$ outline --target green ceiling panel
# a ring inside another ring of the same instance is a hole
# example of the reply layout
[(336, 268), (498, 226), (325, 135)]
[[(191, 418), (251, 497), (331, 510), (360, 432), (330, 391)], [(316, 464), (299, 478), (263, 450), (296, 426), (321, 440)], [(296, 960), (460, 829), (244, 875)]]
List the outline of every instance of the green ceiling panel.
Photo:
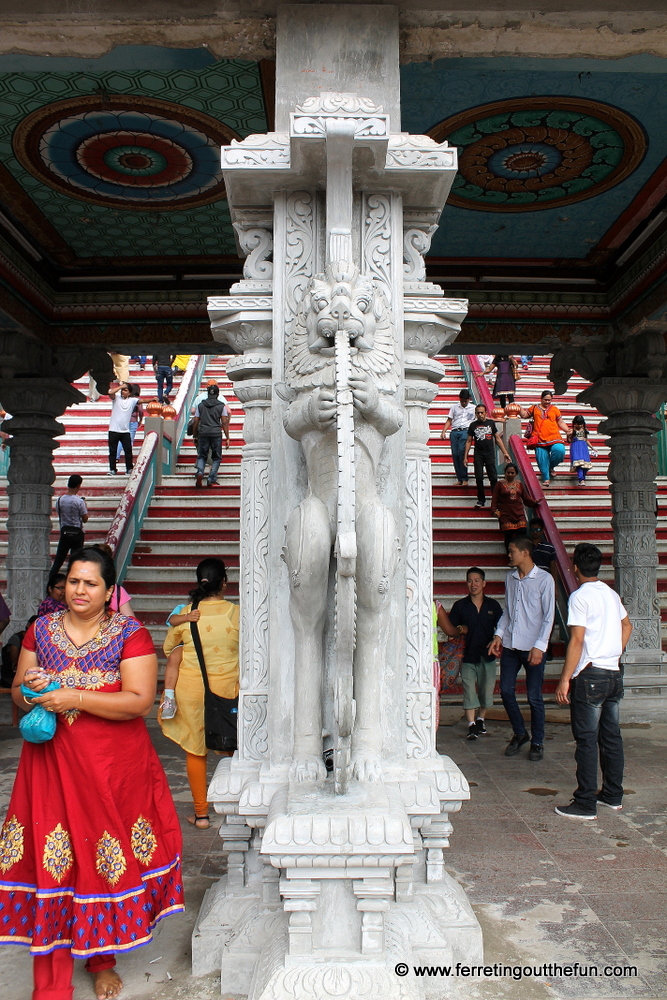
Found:
[[(49, 126), (48, 105), (68, 101), (62, 116), (91, 118), (91, 99), (102, 98), (98, 107), (114, 109), (114, 98), (146, 99), (146, 108), (166, 102), (182, 107), (184, 119), (190, 109), (194, 134), (207, 131), (199, 126), (198, 114), (214, 120), (241, 137), (268, 130), (257, 64), (233, 60), (223, 60), (199, 69), (87, 72), (0, 73), (0, 159), (27, 195), (79, 257), (190, 256), (236, 254), (235, 241), (224, 196), (200, 205), (167, 200), (142, 211), (141, 203), (128, 210), (121, 203), (107, 204), (79, 187), (66, 194), (69, 178), (54, 188), (24, 156), (17, 157), (14, 141), (26, 117), (35, 113)], [(42, 147), (39, 133), (28, 135), (25, 145), (36, 164), (40, 159)], [(177, 108), (168, 108), (163, 117), (179, 123), (181, 119)], [(137, 146), (136, 155), (145, 156), (147, 151)], [(156, 162), (163, 162), (160, 150), (155, 152)], [(136, 114), (144, 112), (139, 99)], [(142, 173), (128, 168), (127, 175)], [(75, 103), (83, 98), (80, 110)]]

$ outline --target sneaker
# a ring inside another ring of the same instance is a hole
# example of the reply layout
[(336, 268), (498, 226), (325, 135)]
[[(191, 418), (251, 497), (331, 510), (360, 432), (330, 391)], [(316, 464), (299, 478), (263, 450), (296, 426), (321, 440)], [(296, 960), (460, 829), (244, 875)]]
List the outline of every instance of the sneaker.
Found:
[(485, 508), (486, 504), (485, 501), (479, 501), (475, 504), (473, 509), (481, 509)]
[(541, 744), (536, 744), (532, 743), (529, 750), (528, 759), (534, 761), (541, 760), (544, 755), (544, 746)]
[(175, 699), (171, 698), (165, 697), (162, 703), (161, 718), (164, 720), (168, 720), (174, 718), (177, 710), (177, 705)]
[(483, 718), (478, 718), (475, 723), (476, 729), (478, 735), (483, 735), (487, 734), (487, 730), (485, 726), (485, 722)]
[(117, 470), (110, 470), (105, 474), (108, 476), (116, 476), (119, 474), (115, 471)]
[(602, 805), (612, 810), (616, 811), (620, 811), (624, 808), (622, 804), (613, 804), (604, 800), (601, 796), (601, 792), (596, 795), (596, 799), (599, 805)]
[(597, 816), (596, 812), (589, 812), (585, 810), (574, 801), (565, 806), (556, 806), (554, 811), (559, 815), (568, 817), (573, 819), (584, 820), (596, 820)]
[(505, 756), (511, 757), (517, 754), (522, 746), (529, 742), (529, 737), (527, 733), (524, 733), (520, 736), (514, 734), (504, 752)]
[(332, 773), (334, 769), (334, 752), (333, 748), (326, 750), (323, 754), (323, 758), (327, 774)]
[(210, 480), (206, 483), (208, 487), (216, 487), (222, 485), (216, 480)]
[(195, 477), (195, 484), (196, 488), (200, 489), (202, 488), (203, 480), (204, 477), (203, 474), (198, 472)]
[(472, 741), (477, 740), (478, 736), (477, 725), (474, 722), (469, 725), (468, 734), (466, 738), (468, 741)]

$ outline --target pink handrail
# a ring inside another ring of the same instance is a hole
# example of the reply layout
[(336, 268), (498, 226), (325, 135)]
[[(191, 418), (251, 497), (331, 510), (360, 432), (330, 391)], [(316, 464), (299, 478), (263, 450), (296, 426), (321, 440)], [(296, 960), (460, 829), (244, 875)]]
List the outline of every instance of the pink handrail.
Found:
[(544, 524), (544, 533), (547, 540), (555, 549), (558, 570), (567, 598), (579, 587), (569, 558), (561, 538), (554, 518), (520, 436), (515, 434), (510, 436), (509, 441), (514, 459), (518, 467), (525, 491), (528, 495), (537, 505), (536, 509)]
[[(537, 505), (536, 509), (544, 524), (544, 533), (547, 540), (555, 549), (558, 572), (567, 598), (579, 587), (570, 561), (559, 533), (556, 523), (524, 445), (520, 435), (511, 435), (509, 443), (527, 494)], [(467, 359), (480, 401), (486, 405), (488, 413), (492, 414), (495, 404), (487, 383), (482, 373), (482, 367), (477, 355), (469, 355)]]
[(488, 415), (490, 418), (493, 411), (495, 404), (487, 383), (482, 373), (483, 369), (477, 355), (469, 355), (468, 361), (480, 401), (486, 406)]
[(145, 472), (155, 453), (159, 443), (159, 435), (154, 431), (149, 431), (145, 436), (138, 456), (109, 529), (105, 540), (112, 550), (116, 554), (140, 495), (140, 490)]

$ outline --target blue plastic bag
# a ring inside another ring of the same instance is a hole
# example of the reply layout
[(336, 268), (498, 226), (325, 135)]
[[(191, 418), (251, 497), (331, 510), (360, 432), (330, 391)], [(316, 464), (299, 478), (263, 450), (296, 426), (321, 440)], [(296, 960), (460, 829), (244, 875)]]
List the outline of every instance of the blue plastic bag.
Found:
[[(48, 711), (41, 705), (37, 705), (21, 719), (19, 725), (23, 738), (32, 743), (42, 743), (52, 739), (55, 733), (57, 722), (56, 713)], [(51, 681), (49, 685), (40, 692), (36, 692), (25, 685), (21, 685), (21, 693), (25, 698), (34, 699), (59, 688), (59, 683)]]

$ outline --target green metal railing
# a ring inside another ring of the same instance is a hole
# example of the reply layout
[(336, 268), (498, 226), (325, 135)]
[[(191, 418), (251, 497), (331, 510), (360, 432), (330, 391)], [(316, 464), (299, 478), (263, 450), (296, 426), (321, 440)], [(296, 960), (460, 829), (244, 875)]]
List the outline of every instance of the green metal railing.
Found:
[(176, 414), (173, 420), (157, 419), (159, 430), (151, 429), (147, 431), (143, 443), (106, 538), (114, 554), (118, 581), (123, 582), (148, 509), (156, 488), (162, 482), (162, 476), (172, 474), (175, 470), (181, 446), (185, 435), (191, 409), (197, 394), (208, 360), (208, 355), (191, 356), (174, 404)]
[(661, 429), (655, 436), (655, 442), (656, 446), (658, 474), (662, 476), (667, 475), (667, 426), (666, 422), (667, 412), (667, 404), (663, 404), (656, 415), (661, 424)]

